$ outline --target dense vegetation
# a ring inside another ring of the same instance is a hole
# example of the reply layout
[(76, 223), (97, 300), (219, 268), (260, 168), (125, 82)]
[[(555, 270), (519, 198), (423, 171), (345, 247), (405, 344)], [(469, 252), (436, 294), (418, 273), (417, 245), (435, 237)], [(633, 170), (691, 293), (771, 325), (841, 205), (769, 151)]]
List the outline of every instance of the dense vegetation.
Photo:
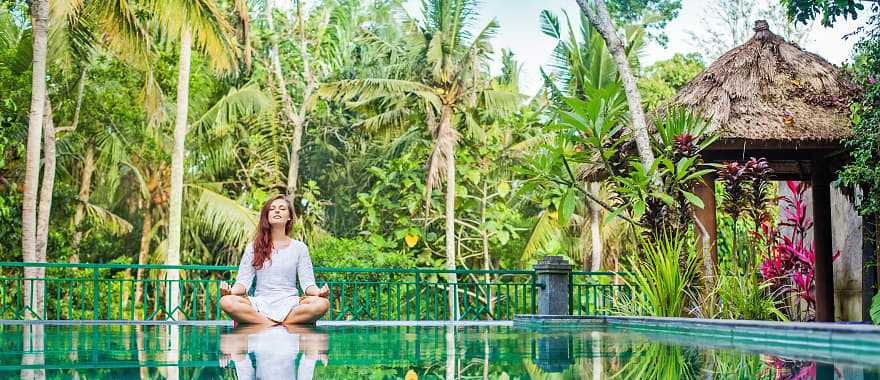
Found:
[[(550, 64), (540, 70), (545, 83), (537, 94), (522, 94), (519, 77), (521, 65), (510, 51), (501, 51), (501, 72), (489, 70), (497, 21), (478, 26), (477, 1), (423, 0), (420, 14), (406, 14), (400, 0), (325, 0), (276, 8), (271, 2), (204, 0), (188, 4), (172, 0), (113, 3), (89, 0), (54, 4), (51, 10), (39, 9), (41, 2), (6, 1), (0, 9), (0, 148), (0, 260), (143, 263), (234, 264), (251, 237), (260, 205), (276, 192), (292, 195), (298, 219), (295, 235), (309, 244), (317, 265), (379, 267), (526, 268), (547, 254), (561, 255), (583, 269), (631, 270), (642, 274), (640, 286), (663, 283), (670, 286), (633, 312), (737, 318), (809, 319), (811, 291), (809, 260), (777, 255), (783, 248), (806, 251), (774, 231), (780, 217), (797, 224), (803, 210), (771, 205), (774, 188), (760, 159), (716, 168), (703, 162), (699, 153), (716, 139), (702, 115), (672, 108), (653, 119), (649, 140), (642, 113), (652, 114), (706, 66), (698, 54), (681, 55), (646, 66), (639, 61), (647, 42), (669, 43), (662, 28), (679, 13), (680, 0), (609, 1), (607, 11), (624, 38), (618, 50), (588, 6), (579, 16), (542, 10), (540, 32), (557, 41)], [(872, 216), (877, 210), (877, 101), (878, 49), (875, 27), (858, 45), (850, 72), (866, 92), (852, 108), (857, 137), (848, 143), (854, 159), (841, 175), (843, 184), (863, 187), (862, 211)], [(719, 264), (730, 276), (709, 265), (707, 253), (693, 249), (702, 232), (693, 227), (693, 211), (704, 206), (694, 192), (702, 176), (714, 172), (722, 179), (718, 190), (725, 215), (720, 221)], [(781, 2), (794, 21), (805, 22), (821, 17), (823, 24), (871, 11), (870, 28), (877, 25), (877, 4), (866, 11), (860, 1), (790, 1)], [(46, 56), (46, 96), (40, 101), (43, 120), (34, 120), (34, 57)], [(43, 129), (41, 162), (34, 161), (28, 137)], [(42, 53), (33, 49), (38, 31), (49, 38)], [(719, 302), (694, 305), (698, 292)], [(788, 309), (790, 297), (799, 297), (797, 310)], [(35, 22), (45, 10), (45, 25)]]

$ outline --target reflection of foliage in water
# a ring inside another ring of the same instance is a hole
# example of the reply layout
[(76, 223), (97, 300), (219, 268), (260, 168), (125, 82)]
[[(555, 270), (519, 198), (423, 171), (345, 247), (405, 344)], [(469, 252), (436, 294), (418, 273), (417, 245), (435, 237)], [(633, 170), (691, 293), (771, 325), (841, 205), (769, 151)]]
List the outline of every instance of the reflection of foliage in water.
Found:
[(762, 361), (760, 356), (753, 354), (734, 351), (722, 350), (714, 350), (706, 352), (707, 363), (712, 363), (704, 369), (719, 378), (730, 379), (771, 379), (766, 374), (768, 369)]
[(647, 343), (634, 346), (631, 358), (611, 377), (615, 379), (699, 379), (700, 367), (699, 352), (694, 348), (685, 348), (678, 346), (656, 343)]

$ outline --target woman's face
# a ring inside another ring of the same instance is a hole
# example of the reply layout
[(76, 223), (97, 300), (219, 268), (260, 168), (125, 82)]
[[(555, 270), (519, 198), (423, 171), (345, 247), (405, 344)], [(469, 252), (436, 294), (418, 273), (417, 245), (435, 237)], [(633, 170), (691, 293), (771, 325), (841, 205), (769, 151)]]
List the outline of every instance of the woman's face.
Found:
[(270, 204), (268, 212), (268, 217), (270, 225), (283, 224), (287, 223), (290, 219), (290, 212), (288, 204), (285, 200), (281, 199), (276, 199)]

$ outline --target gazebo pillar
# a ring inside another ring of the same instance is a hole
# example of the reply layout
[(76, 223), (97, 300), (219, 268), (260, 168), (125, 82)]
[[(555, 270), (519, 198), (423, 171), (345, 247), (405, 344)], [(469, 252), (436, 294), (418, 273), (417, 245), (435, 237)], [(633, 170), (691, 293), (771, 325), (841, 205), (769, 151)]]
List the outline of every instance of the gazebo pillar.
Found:
[(816, 307), (816, 322), (831, 322), (835, 321), (834, 308), (834, 293), (831, 210), (830, 197), (830, 184), (827, 163), (820, 159), (813, 159), (811, 174), (811, 188), (812, 188), (815, 256), (814, 274)]
[[(706, 230), (709, 236), (709, 250), (712, 262), (711, 268), (717, 268), (717, 224), (714, 174), (709, 174), (703, 176), (703, 182), (695, 185), (694, 192), (704, 204), (704, 209), (695, 209), (695, 216), (697, 220)], [(696, 252), (701, 255), (703, 251), (703, 241), (699, 227), (693, 229), (697, 235), (696, 242)]]

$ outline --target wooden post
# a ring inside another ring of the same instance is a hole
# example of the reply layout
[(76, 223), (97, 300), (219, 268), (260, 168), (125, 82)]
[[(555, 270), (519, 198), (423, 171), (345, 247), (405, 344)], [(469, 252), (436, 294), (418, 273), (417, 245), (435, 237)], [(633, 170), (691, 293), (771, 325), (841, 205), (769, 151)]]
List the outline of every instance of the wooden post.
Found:
[(815, 282), (816, 316), (816, 322), (831, 322), (835, 321), (834, 308), (833, 257), (832, 246), (832, 230), (830, 200), (830, 185), (827, 165), (820, 158), (813, 161), (811, 177), (813, 205), (815, 260), (814, 276)]
[[(695, 215), (699, 223), (705, 228), (709, 238), (709, 250), (711, 257), (711, 267), (713, 271), (717, 271), (717, 230), (715, 188), (714, 174), (708, 174), (703, 177), (703, 183), (699, 183), (694, 187), (694, 192), (704, 204), (704, 209), (695, 209)], [(696, 252), (700, 253), (703, 252), (703, 240), (700, 235), (700, 228), (696, 228), (697, 235), (696, 242)]]

